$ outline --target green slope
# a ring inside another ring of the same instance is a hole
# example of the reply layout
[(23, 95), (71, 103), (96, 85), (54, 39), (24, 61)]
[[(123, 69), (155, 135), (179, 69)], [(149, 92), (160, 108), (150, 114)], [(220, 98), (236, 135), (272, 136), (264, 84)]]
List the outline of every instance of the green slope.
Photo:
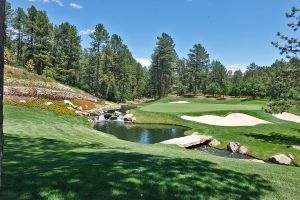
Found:
[(182, 149), (178, 147), (158, 144), (154, 145), (141, 145), (119, 140), (111, 136), (96, 131), (91, 128), (85, 119), (77, 117), (68, 116), (38, 109), (9, 106), (5, 106), (5, 156), (3, 168), (3, 183), (0, 194), (0, 199), (173, 199), (286, 199), (294, 199), (300, 196), (300, 168), (265, 164), (252, 163), (231, 159), (222, 158), (195, 151)]

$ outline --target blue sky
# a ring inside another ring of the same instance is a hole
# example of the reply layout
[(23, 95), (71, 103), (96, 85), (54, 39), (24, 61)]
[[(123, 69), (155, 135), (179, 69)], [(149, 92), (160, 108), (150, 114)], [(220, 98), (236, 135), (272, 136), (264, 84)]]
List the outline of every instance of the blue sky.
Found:
[(12, 4), (13, 8), (20, 7), (27, 8), (32, 5), (47, 12), (51, 21), (57, 24), (67, 21), (72, 24), (76, 25), (82, 36), (82, 46), (88, 47), (90, 43), (88, 33), (94, 28), (97, 23), (103, 23), (111, 34), (115, 33), (120, 35), (131, 51), (134, 57), (143, 63), (148, 63), (156, 43), (157, 37), (163, 32), (170, 34), (173, 38), (176, 44), (176, 48), (177, 52), (180, 57), (185, 57), (192, 46), (197, 43), (201, 43), (207, 50), (210, 54), (211, 59), (215, 59), (220, 61), (229, 68), (245, 68), (249, 63), (254, 62), (260, 65), (270, 65), (277, 59), (283, 58), (279, 54), (278, 50), (271, 45), (271, 41), (277, 40), (276, 33), (279, 31), (290, 34), (290, 32), (287, 26), (288, 21), (285, 17), (285, 13), (290, 10), (292, 6), (299, 5), (299, 1), (295, 0), (9, 0)]

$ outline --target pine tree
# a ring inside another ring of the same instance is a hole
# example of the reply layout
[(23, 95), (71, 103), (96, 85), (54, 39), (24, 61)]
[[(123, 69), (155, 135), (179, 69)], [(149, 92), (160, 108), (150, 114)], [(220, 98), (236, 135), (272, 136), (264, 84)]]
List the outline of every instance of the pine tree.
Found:
[(19, 64), (24, 64), (23, 56), (24, 46), (24, 37), (26, 18), (27, 16), (22, 8), (17, 8), (15, 16), (13, 20), (13, 27), (16, 33), (15, 34), (16, 36), (17, 58)]
[(194, 92), (194, 94), (198, 93), (199, 91), (203, 91), (201, 92), (205, 94), (208, 81), (209, 60), (209, 55), (205, 49), (201, 44), (195, 44), (188, 55), (188, 65), (190, 69), (191, 76), (190, 81), (191, 85), (190, 86), (190, 90)]
[(92, 40), (91, 44), (93, 51), (94, 51), (97, 62), (96, 65), (96, 83), (95, 94), (99, 96), (100, 88), (99, 73), (100, 69), (101, 51), (104, 45), (108, 42), (109, 38), (109, 34), (105, 28), (102, 24), (97, 24), (94, 31), (90, 36)]
[(173, 79), (175, 71), (175, 67), (177, 60), (177, 54), (174, 48), (175, 46), (173, 39), (168, 35), (168, 34), (164, 33), (159, 38), (158, 36), (158, 41), (154, 50), (154, 52), (152, 55), (152, 64), (150, 68), (151, 83), (153, 87), (153, 91), (155, 96), (159, 98), (161, 98), (167, 95), (171, 90), (172, 84), (174, 80)]

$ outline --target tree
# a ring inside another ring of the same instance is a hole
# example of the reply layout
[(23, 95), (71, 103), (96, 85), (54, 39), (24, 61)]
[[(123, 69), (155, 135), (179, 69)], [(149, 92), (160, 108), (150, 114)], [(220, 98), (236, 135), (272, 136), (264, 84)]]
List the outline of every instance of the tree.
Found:
[(175, 46), (173, 39), (168, 35), (168, 34), (164, 33), (159, 38), (158, 36), (158, 41), (154, 50), (154, 52), (152, 55), (152, 63), (150, 67), (151, 83), (153, 87), (153, 91), (155, 95), (159, 98), (161, 98), (165, 96), (170, 92), (173, 81), (174, 72), (177, 59), (177, 54), (174, 48)]
[(0, 185), (1, 187), (2, 170), (3, 150), (4, 143), (3, 124), (3, 106), (4, 82), (4, 54), (5, 34), (5, 6), (6, 1), (5, 0), (1, 0), (3, 1), (0, 1)]
[(17, 49), (17, 58), (18, 62), (24, 64), (23, 56), (24, 44), (24, 37), (26, 18), (27, 16), (22, 8), (18, 8), (16, 11), (15, 17), (13, 19), (13, 27), (15, 31), (16, 39), (17, 45), (16, 43)]
[(68, 23), (63, 23), (57, 27), (55, 27), (54, 32), (54, 44), (53, 59), (52, 64), (57, 68), (56, 78), (60, 81), (67, 84), (75, 85), (76, 81), (76, 73), (79, 69), (79, 63), (81, 52), (81, 47), (80, 43), (81, 39), (77, 31), (76, 27), (71, 25)]
[(95, 94), (98, 95), (99, 95), (100, 86), (99, 77), (100, 63), (101, 55), (101, 51), (103, 47), (103, 45), (107, 43), (109, 39), (109, 34), (105, 28), (102, 24), (97, 24), (94, 31), (90, 36), (92, 40), (91, 45), (96, 57), (97, 62), (96, 65), (96, 87)]
[[(280, 50), (280, 54), (284, 54), (288, 57), (298, 56), (300, 52), (300, 42), (298, 38), (294, 37), (290, 37), (285, 35), (285, 34), (278, 32), (277, 35), (280, 39), (285, 41), (288, 43), (284, 45), (282, 45), (278, 42), (272, 42), (273, 45)], [(298, 8), (294, 7), (293, 7), (290, 13), (286, 13), (286, 17), (293, 20), (295, 20), (288, 24), (288, 28), (289, 26), (293, 31), (297, 31), (299, 29), (300, 25), (300, 11)]]
[(191, 71), (190, 82), (191, 83), (190, 87), (190, 91), (193, 91), (194, 95), (200, 91), (205, 92), (207, 85), (208, 80), (209, 60), (209, 55), (205, 49), (201, 44), (195, 44), (188, 55), (188, 65)]
[(213, 82), (209, 84), (207, 88), (207, 92), (212, 95), (214, 96), (217, 95), (221, 95), (222, 93), (222, 89), (218, 83), (217, 82)]
[(5, 46), (10, 49), (12, 48), (12, 42), (11, 37), (13, 33), (13, 30), (11, 26), (12, 24), (12, 20), (14, 12), (14, 11), (11, 7), (11, 3), (10, 3), (6, 1), (5, 4), (5, 40), (4, 38), (5, 42)]
[(235, 96), (236, 97), (241, 95), (242, 90), (243, 78), (243, 74), (241, 70), (240, 69), (237, 71), (235, 71), (231, 80), (232, 86), (231, 95)]
[(227, 71), (225, 67), (221, 62), (217, 61), (212, 61), (211, 66), (211, 80), (213, 83), (217, 83), (217, 84), (220, 88), (221, 91), (220, 94), (224, 95), (228, 94), (229, 90), (229, 82), (227, 74)]

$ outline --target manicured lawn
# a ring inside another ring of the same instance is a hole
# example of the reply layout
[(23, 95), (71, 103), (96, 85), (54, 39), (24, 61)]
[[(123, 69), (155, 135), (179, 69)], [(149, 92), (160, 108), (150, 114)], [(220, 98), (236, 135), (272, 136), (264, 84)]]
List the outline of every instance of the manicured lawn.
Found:
[[(300, 151), (290, 147), (293, 145), (300, 145), (300, 124), (277, 119), (270, 114), (265, 112), (261, 109), (266, 103), (266, 101), (260, 100), (254, 100), (232, 99), (223, 101), (211, 99), (181, 98), (169, 97), (142, 107), (134, 111), (139, 123), (158, 123), (175, 124), (193, 128), (189, 133), (196, 131), (203, 134), (211, 135), (221, 141), (221, 145), (217, 148), (225, 149), (227, 144), (231, 141), (239, 142), (249, 148), (249, 154), (254, 157), (261, 159), (266, 160), (271, 156), (278, 153), (291, 153), (295, 158), (294, 163), (300, 167)], [(182, 115), (191, 115), (196, 116), (208, 114), (225, 115), (231, 112), (241, 112), (268, 121), (272, 122), (272, 124), (261, 125), (246, 127), (229, 127), (215, 126), (183, 120), (179, 117)], [(191, 102), (191, 104), (171, 104), (167, 102), (180, 101), (184, 100)], [(292, 111), (297, 114), (298, 109), (293, 108)], [(257, 108), (252, 110), (253, 106)], [(193, 111), (192, 107), (196, 107)]]
[(178, 147), (158, 144), (152, 145), (141, 145), (119, 140), (109, 135), (101, 133), (92, 129), (85, 119), (77, 117), (68, 116), (38, 109), (10, 106), (5, 106), (5, 157), (3, 165), (3, 178), (0, 199), (114, 199), (221, 199), (295, 199), (300, 196), (300, 168), (266, 164), (260, 164), (237, 160), (218, 157), (196, 151), (182, 149)]
[[(178, 98), (170, 97), (162, 100), (145, 106), (141, 108), (141, 110), (151, 112), (174, 113), (185, 113), (200, 112), (221, 111), (225, 111), (232, 110), (230, 111), (251, 110), (261, 110), (262, 106), (264, 105), (265, 101), (257, 101), (257, 100), (252, 102), (250, 101), (234, 99), (226, 100), (205, 99), (187, 98)], [(187, 101), (191, 103), (185, 104), (174, 104), (168, 102), (174, 102), (179, 101)]]

